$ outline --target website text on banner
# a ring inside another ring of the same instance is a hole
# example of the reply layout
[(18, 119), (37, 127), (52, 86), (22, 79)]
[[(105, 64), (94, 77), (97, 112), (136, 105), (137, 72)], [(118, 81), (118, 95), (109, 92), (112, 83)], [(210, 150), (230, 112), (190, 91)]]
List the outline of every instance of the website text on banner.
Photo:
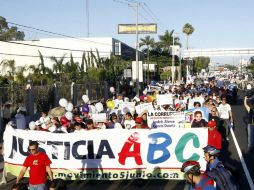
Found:
[(164, 128), (151, 130), (141, 129), (126, 130), (124, 129), (87, 131), (79, 134), (57, 134), (39, 131), (30, 131), (18, 130), (8, 127), (5, 132), (4, 137), (4, 151), (5, 167), (6, 171), (14, 175), (18, 175), (24, 160), (28, 153), (27, 148), (30, 140), (34, 140), (38, 141), (42, 150), (46, 152), (52, 162), (51, 166), (55, 178), (61, 178), (71, 180), (98, 179), (112, 180), (141, 178), (148, 179), (183, 179), (183, 175), (180, 171), (182, 163), (189, 159), (195, 160), (200, 162), (203, 170), (205, 169), (205, 165), (202, 147), (207, 146), (207, 129), (195, 129), (173, 128), (169, 130)]

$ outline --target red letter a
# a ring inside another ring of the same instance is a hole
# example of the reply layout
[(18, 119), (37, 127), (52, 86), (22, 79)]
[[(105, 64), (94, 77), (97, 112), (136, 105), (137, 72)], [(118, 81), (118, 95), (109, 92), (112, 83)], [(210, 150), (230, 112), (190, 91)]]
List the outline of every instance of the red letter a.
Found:
[[(138, 142), (139, 138), (139, 134), (136, 132), (131, 135), (123, 146), (122, 150), (121, 151), (118, 155), (119, 155), (119, 160), (118, 160), (120, 164), (125, 165), (125, 161), (127, 157), (134, 157), (135, 159), (136, 164), (141, 165), (142, 165), (142, 159), (140, 153), (140, 143)], [(130, 149), (133, 145), (134, 146), (133, 151), (130, 151)]]

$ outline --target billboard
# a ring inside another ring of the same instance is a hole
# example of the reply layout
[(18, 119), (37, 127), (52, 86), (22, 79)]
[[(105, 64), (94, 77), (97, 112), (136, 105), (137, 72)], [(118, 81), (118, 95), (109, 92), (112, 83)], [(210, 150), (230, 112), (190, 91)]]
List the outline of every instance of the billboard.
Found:
[[(153, 23), (148, 23), (150, 24), (138, 24), (138, 33), (141, 34), (148, 34), (157, 33), (157, 24)], [(118, 34), (136, 34), (136, 24), (118, 24)]]

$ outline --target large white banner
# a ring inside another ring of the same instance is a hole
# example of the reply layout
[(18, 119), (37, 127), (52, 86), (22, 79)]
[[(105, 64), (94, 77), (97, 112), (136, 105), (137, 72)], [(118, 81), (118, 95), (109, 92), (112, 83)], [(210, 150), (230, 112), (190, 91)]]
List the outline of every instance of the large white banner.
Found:
[(106, 180), (137, 179), (135, 178), (154, 179), (183, 179), (183, 174), (180, 172), (181, 164), (187, 160), (192, 159), (200, 162), (203, 171), (205, 167), (202, 148), (207, 145), (207, 129), (184, 129), (180, 128), (162, 129), (132, 129), (128, 130), (124, 129), (118, 129), (94, 130), (78, 133), (60, 134), (38, 131), (34, 131), (16, 130), (7, 126), (4, 136), (4, 152), (5, 170), (17, 176), (25, 159), (28, 154), (28, 147), (29, 141), (34, 140), (39, 142), (41, 150), (46, 152), (52, 162), (53, 173), (55, 178), (60, 178), (72, 180), (97, 179)]

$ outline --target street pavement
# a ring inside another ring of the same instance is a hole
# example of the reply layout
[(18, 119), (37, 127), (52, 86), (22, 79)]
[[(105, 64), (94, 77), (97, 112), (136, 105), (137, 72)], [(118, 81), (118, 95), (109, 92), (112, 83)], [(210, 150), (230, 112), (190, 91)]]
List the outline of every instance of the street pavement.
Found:
[[(172, 190), (183, 190), (185, 186), (185, 181), (163, 180), (149, 180), (129, 180), (107, 181), (71, 181), (67, 181), (68, 190), (88, 189), (97, 190), (130, 190), (144, 190), (142, 189), (151, 190), (165, 190), (163, 189)], [(244, 92), (240, 92), (239, 97), (239, 101), (231, 105), (235, 124), (234, 132), (242, 153), (242, 157), (246, 164), (250, 175), (253, 181), (254, 179), (254, 164), (253, 160), (254, 156), (254, 151), (248, 150), (247, 142), (247, 138), (246, 121), (247, 121), (245, 109), (243, 105), (242, 99), (244, 95)], [(240, 185), (240, 189), (245, 190), (253, 190), (254, 187), (250, 187), (247, 179), (246, 174), (243, 168), (235, 145), (231, 134), (230, 136), (230, 141), (223, 141), (223, 147), (221, 159), (227, 167), (231, 169), (234, 174), (236, 175), (236, 179)], [(0, 186), (0, 189), (6, 190), (10, 188), (15, 182), (14, 176), (8, 176), (8, 183), (4, 185)], [(0, 172), (0, 180), (2, 177), (2, 172)], [(3, 160), (1, 156), (0, 160), (1, 164)]]

